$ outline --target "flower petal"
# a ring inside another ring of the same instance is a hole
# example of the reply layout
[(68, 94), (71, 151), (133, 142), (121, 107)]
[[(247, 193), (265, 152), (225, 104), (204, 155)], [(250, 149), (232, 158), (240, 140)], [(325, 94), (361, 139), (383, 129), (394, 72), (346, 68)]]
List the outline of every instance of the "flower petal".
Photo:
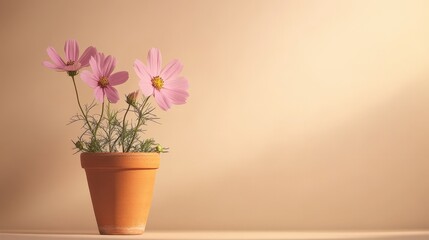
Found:
[(161, 67), (162, 61), (162, 57), (160, 52), (159, 49), (155, 48), (151, 48), (149, 52), (148, 53), (148, 58), (147, 56), (148, 61), (148, 65), (150, 73), (153, 76), (159, 76), (160, 74)]
[(116, 61), (115, 58), (110, 55), (105, 58), (103, 64), (102, 62), (101, 68), (103, 75), (104, 76), (108, 77), (113, 71), (116, 65)]
[(184, 77), (177, 77), (173, 79), (171, 79), (169, 80), (164, 82), (164, 86), (162, 87), (173, 90), (177, 89), (186, 90), (189, 88), (188, 80)]
[(96, 54), (97, 52), (96, 48), (95, 48), (91, 46), (89, 47), (88, 47), (80, 57), (78, 61), (79, 62), (81, 63), (81, 67), (85, 67), (89, 66), (89, 62), (90, 58)]
[(172, 90), (164, 88), (164, 89), (161, 90), (164, 96), (169, 99), (171, 103), (176, 104), (182, 104), (186, 103), (187, 97), (188, 99), (189, 94), (187, 91), (178, 89)]
[(93, 72), (97, 78), (101, 77), (102, 76), (101, 72), (99, 68), (99, 65), (96, 59), (99, 59), (99, 57), (97, 54), (96, 56), (92, 56), (89, 61), (89, 63)]
[(166, 67), (163, 68), (160, 74), (161, 77), (164, 81), (174, 77), (178, 75), (182, 70), (183, 69), (183, 65), (177, 60), (172, 60), (172, 61), (168, 63)]
[(66, 54), (67, 61), (72, 61), (74, 62), (78, 60), (79, 52), (79, 48), (76, 40), (67, 40), (64, 47), (64, 50)]
[(111, 86), (108, 85), (105, 89), (104, 89), (108, 100), (113, 103), (119, 102), (118, 101), (119, 99), (119, 95), (117, 90)]
[(80, 63), (76, 61), (73, 65), (69, 65), (64, 67), (64, 70), (67, 71), (77, 71), (81, 68), (81, 64)]
[(128, 72), (124, 71), (120, 71), (122, 72), (117, 72), (111, 75), (110, 74), (109, 81), (110, 85), (115, 86), (123, 83), (127, 81), (129, 77), (129, 76)]
[(102, 88), (98, 86), (94, 89), (94, 91), (95, 97), (98, 102), (100, 103), (104, 102), (104, 96), (105, 94), (103, 88)]
[(141, 79), (153, 79), (151, 78), (155, 76), (152, 76), (150, 73), (148, 69), (145, 64), (143, 64), (140, 60), (136, 59), (134, 63), (134, 68), (136, 73), (139, 77)]
[(50, 47), (46, 49), (48, 50), (47, 51), (48, 55), (55, 65), (59, 68), (61, 68), (65, 66), (65, 64), (61, 57), (58, 54), (54, 48)]
[(150, 75), (147, 68), (141, 61), (137, 59), (134, 63), (134, 69), (136, 73), (140, 79), (139, 85), (140, 87), (141, 92), (142, 90), (143, 95), (147, 97), (152, 95), (154, 90), (154, 89), (151, 82), (152, 75), (151, 77)]
[(103, 70), (105, 58), (105, 55), (103, 53), (100, 53), (96, 54), (95, 60), (97, 67), (97, 68), (99, 72), (99, 77), (100, 77), (104, 76), (104, 72)]
[(98, 85), (98, 80), (91, 72), (87, 71), (83, 71), (80, 75), (80, 78), (87, 84), (92, 88), (96, 88)]
[(160, 107), (162, 109), (165, 111), (169, 109), (171, 105), (168, 99), (164, 96), (162, 91), (154, 91), (154, 96), (157, 103)]
[(47, 61), (44, 61), (43, 64), (44, 66), (58, 71), (65, 71), (60, 67), (59, 67), (51, 62)]
[(150, 80), (145, 80), (141, 79), (139, 83), (140, 90), (141, 90), (144, 96), (148, 97), (154, 94), (154, 88)]

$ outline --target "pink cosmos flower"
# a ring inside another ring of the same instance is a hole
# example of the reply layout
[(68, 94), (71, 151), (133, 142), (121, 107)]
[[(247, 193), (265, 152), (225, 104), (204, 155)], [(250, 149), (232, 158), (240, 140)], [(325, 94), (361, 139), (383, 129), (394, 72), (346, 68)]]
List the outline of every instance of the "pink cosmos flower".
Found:
[(79, 59), (79, 48), (78, 44), (76, 40), (67, 40), (65, 44), (64, 49), (66, 57), (65, 61), (59, 56), (55, 49), (51, 47), (47, 48), (47, 52), (52, 62), (48, 61), (43, 61), (43, 65), (49, 68), (54, 69), (58, 71), (62, 71), (73, 72), (80, 70), (81, 68), (89, 66), (89, 62), (90, 58), (96, 54), (96, 48), (91, 46), (86, 49)]
[(169, 63), (161, 70), (162, 59), (160, 51), (153, 47), (149, 52), (147, 58), (148, 62), (147, 66), (137, 59), (134, 64), (134, 68), (136, 73), (140, 79), (139, 85), (142, 92), (146, 97), (153, 95), (158, 105), (165, 111), (169, 109), (172, 104), (185, 104), (189, 95), (187, 90), (189, 86), (186, 78), (179, 76), (183, 66), (178, 60), (174, 60)]
[(112, 73), (116, 65), (116, 61), (114, 57), (110, 56), (105, 57), (103, 53), (98, 53), (89, 60), (92, 72), (86, 70), (81, 73), (81, 79), (91, 87), (94, 91), (95, 97), (100, 103), (104, 101), (104, 96), (107, 96), (107, 98), (110, 102), (115, 103), (119, 100), (119, 95), (117, 90), (113, 86), (121, 84), (127, 81), (129, 76), (127, 71), (117, 72), (113, 74)]

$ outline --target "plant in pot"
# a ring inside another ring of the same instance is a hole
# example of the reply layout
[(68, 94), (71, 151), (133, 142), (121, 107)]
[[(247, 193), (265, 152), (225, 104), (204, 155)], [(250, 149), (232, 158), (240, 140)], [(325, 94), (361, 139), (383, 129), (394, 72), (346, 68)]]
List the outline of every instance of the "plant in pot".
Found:
[[(61, 58), (54, 48), (50, 47), (46, 50), (51, 61), (44, 61), (43, 65), (54, 70), (67, 73), (73, 85), (79, 110), (77, 114), (72, 117), (70, 123), (80, 123), (82, 127), (82, 132), (73, 142), (75, 149), (80, 152), (81, 164), (85, 171), (98, 227), (100, 234), (143, 234), (151, 204), (156, 171), (160, 164), (160, 154), (168, 151), (151, 138), (143, 138), (144, 127), (150, 122), (154, 122), (158, 120), (154, 112), (155, 108), (149, 103), (152, 96), (160, 108), (166, 111), (173, 105), (184, 104), (188, 97), (188, 80), (180, 75), (183, 65), (177, 60), (173, 60), (162, 69), (162, 60), (160, 51), (155, 48), (149, 50), (146, 64), (137, 59), (134, 63), (134, 70), (139, 79), (139, 89), (125, 96), (126, 108), (118, 110), (113, 109), (111, 105), (117, 103), (120, 98), (115, 86), (126, 82), (129, 77), (128, 71), (113, 72), (117, 62), (114, 57), (105, 55), (99, 52), (93, 47), (88, 47), (79, 57), (79, 46), (75, 40), (69, 40), (64, 44), (65, 59)], [(78, 74), (86, 85), (93, 89), (95, 100), (89, 104), (81, 105), (78, 88), (75, 79)], [(82, 71), (86, 66), (91, 69)], [(94, 113), (97, 108), (99, 112)]]

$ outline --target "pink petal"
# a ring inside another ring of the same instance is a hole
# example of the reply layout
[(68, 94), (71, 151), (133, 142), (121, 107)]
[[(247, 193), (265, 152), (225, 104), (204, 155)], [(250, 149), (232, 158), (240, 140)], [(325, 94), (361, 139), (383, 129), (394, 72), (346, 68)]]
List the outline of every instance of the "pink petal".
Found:
[(168, 80), (176, 76), (182, 71), (183, 67), (183, 65), (177, 60), (173, 60), (161, 71), (160, 75), (163, 80)]
[(189, 88), (188, 80), (184, 77), (176, 77), (178, 78), (171, 79), (167, 81), (164, 81), (164, 86), (162, 87), (173, 90), (177, 89), (186, 90)]
[(154, 91), (154, 96), (157, 103), (164, 111), (168, 110), (170, 108), (170, 104), (169, 99), (166, 98), (163, 94), (163, 92), (159, 91)]
[(99, 71), (99, 77), (104, 76), (104, 72), (103, 69), (104, 65), (105, 57), (103, 53), (98, 53), (95, 58), (98, 71)]
[(136, 59), (134, 63), (134, 68), (136, 73), (139, 77), (141, 79), (153, 79), (151, 78), (155, 76), (151, 76), (148, 69), (140, 60)]
[(104, 91), (101, 87), (97, 86), (94, 90), (95, 97), (97, 101), (101, 103), (104, 102), (104, 95), (105, 95)]
[(159, 76), (160, 74), (161, 67), (162, 61), (162, 57), (160, 52), (159, 49), (155, 48), (151, 48), (148, 54), (148, 65), (151, 76)]
[(104, 89), (108, 100), (113, 103), (114, 103), (118, 102), (119, 98), (119, 96), (118, 91), (114, 88), (110, 86), (108, 86)]
[(96, 76), (98, 78), (102, 76), (101, 72), (98, 65), (99, 65), (96, 59), (100, 58), (99, 57), (97, 54), (94, 58), (94, 56), (90, 58), (89, 63), (93, 72)]
[(145, 80), (141, 79), (139, 83), (140, 90), (142, 91), (143, 95), (147, 97), (151, 96), (154, 92), (154, 88), (150, 80)]
[(98, 80), (91, 72), (87, 71), (83, 71), (80, 75), (80, 78), (87, 84), (92, 88), (96, 88), (98, 85)]
[(169, 99), (171, 103), (176, 104), (182, 104), (186, 103), (186, 101), (189, 95), (187, 91), (178, 89), (172, 90), (164, 88), (161, 90), (164, 96)]
[(109, 81), (110, 85), (115, 86), (123, 83), (127, 81), (129, 77), (129, 76), (128, 72), (124, 71), (120, 71), (122, 72), (117, 72), (111, 75), (110, 74)]
[(116, 65), (116, 61), (115, 58), (110, 55), (105, 58), (103, 64), (102, 62), (101, 68), (103, 75), (104, 76), (108, 77), (113, 71)]
[(85, 67), (89, 66), (89, 62), (90, 58), (96, 54), (97, 52), (96, 48), (95, 48), (91, 46), (87, 48), (79, 59), (79, 60), (77, 61), (81, 63), (81, 67)]
[(142, 92), (146, 97), (151, 96), (153, 93), (154, 89), (151, 82), (151, 78), (152, 78), (148, 72), (148, 70), (146, 66), (139, 60), (137, 58), (134, 63), (134, 69), (136, 73), (140, 79), (139, 85)]
[(72, 61), (74, 62), (78, 60), (79, 52), (79, 48), (76, 40), (67, 40), (64, 47), (65, 54), (66, 52), (66, 57), (68, 61)]
[(52, 63), (48, 61), (44, 61), (43, 64), (44, 66), (58, 71), (65, 71), (60, 67), (59, 67)]
[(48, 55), (56, 66), (59, 68), (61, 68), (65, 66), (65, 64), (64, 62), (58, 54), (54, 48), (50, 47), (46, 49), (48, 50), (47, 51)]
[(64, 67), (64, 70), (67, 71), (77, 71), (81, 68), (81, 64), (80, 63), (76, 61), (73, 65), (69, 65)]

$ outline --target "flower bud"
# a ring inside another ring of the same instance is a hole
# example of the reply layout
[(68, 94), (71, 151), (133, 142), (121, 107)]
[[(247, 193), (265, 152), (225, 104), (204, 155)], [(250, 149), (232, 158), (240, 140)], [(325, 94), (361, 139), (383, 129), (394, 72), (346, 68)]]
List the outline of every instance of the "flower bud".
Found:
[(76, 148), (80, 150), (83, 150), (84, 146), (82, 142), (80, 141), (76, 141), (78, 142), (74, 142)]
[(158, 144), (156, 147), (156, 151), (160, 153), (162, 153), (164, 150), (162, 146)]
[(131, 93), (126, 96), (126, 102), (131, 105), (135, 105), (135, 103), (136, 103), (139, 91), (138, 90), (136, 91)]

